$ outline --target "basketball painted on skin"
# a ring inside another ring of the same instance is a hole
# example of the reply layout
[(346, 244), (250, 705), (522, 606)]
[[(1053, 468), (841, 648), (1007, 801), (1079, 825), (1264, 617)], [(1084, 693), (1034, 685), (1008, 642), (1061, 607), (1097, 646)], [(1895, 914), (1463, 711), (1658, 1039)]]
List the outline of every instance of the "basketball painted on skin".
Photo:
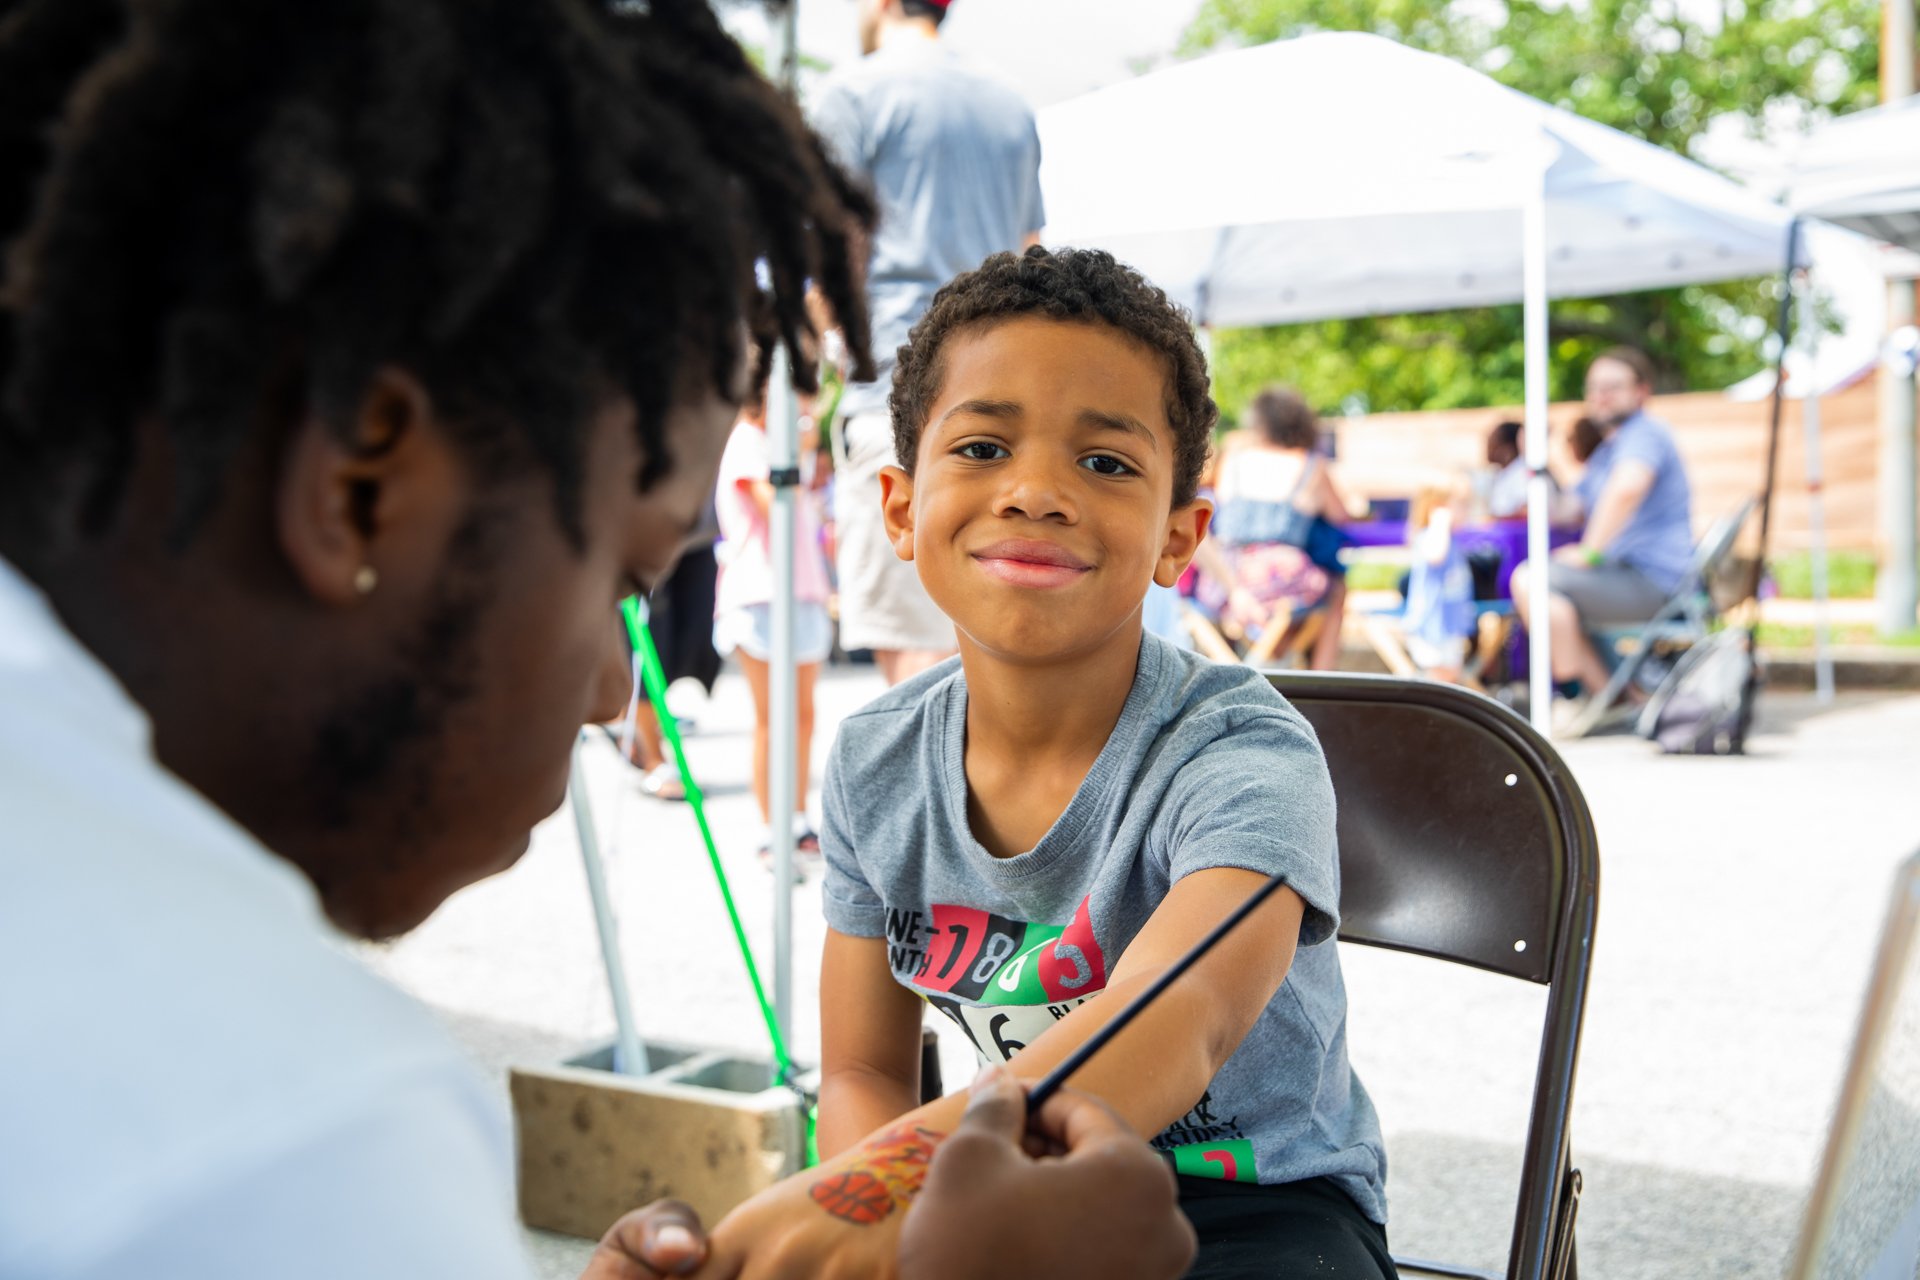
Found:
[(828, 1214), (856, 1224), (866, 1225), (878, 1222), (894, 1210), (894, 1199), (888, 1187), (871, 1173), (855, 1170), (824, 1178), (811, 1188), (811, 1196)]

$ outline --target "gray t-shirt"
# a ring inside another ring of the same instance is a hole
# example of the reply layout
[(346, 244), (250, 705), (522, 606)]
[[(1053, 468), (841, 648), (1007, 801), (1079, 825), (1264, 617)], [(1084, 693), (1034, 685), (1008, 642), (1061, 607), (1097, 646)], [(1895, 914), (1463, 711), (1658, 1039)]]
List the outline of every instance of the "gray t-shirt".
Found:
[(1032, 111), (1017, 93), (966, 65), (936, 40), (899, 39), (828, 79), (812, 112), (813, 124), (843, 166), (872, 184), (882, 215), (871, 244), (867, 286), (878, 382), (849, 384), (840, 406), (846, 415), (884, 412), (896, 353), (940, 286), (996, 252), (1014, 250), (1045, 222), (1038, 177), (1040, 145)]
[(1678, 588), (1692, 560), (1693, 546), (1689, 484), (1683, 463), (1669, 427), (1641, 411), (1626, 419), (1604, 439), (1589, 459), (1576, 488), (1590, 516), (1615, 468), (1627, 459), (1642, 463), (1654, 473), (1653, 486), (1605, 550), (1608, 558), (1638, 570), (1662, 590), (1671, 593)]
[(973, 839), (968, 822), (964, 754), (967, 688), (957, 659), (902, 684), (844, 721), (830, 756), (824, 795), (825, 912), (829, 925), (845, 935), (886, 938), (893, 975), (965, 1029), (984, 1060), (1003, 1060), (1105, 985), (1114, 965), (1178, 879), (1215, 866), (1284, 873), (1307, 906), (1294, 962), (1283, 985), (1192, 1111), (1153, 1140), (1181, 1173), (1274, 1184), (1324, 1176), (1335, 1179), (1371, 1219), (1385, 1222), (1385, 1156), (1374, 1107), (1347, 1062), (1344, 988), (1335, 938), (1339, 893), (1334, 801), (1325, 761), (1309, 724), (1258, 673), (1215, 663), (1144, 635), (1134, 683), (1112, 735), (1068, 806), (1035, 848), (1010, 859), (994, 858)]

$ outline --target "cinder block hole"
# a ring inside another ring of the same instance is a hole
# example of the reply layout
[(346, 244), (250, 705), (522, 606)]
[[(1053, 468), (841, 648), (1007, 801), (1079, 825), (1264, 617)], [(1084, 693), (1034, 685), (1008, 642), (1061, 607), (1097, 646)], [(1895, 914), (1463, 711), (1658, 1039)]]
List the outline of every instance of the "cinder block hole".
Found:
[(741, 1058), (721, 1058), (676, 1079), (676, 1083), (742, 1094), (756, 1094), (774, 1086), (773, 1070), (768, 1062)]

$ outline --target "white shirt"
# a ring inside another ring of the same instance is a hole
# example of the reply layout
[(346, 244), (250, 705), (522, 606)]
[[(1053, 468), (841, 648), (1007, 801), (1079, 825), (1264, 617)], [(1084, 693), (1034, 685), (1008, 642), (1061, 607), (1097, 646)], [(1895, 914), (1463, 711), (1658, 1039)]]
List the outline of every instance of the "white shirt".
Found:
[(146, 716), (64, 628), (41, 595), (0, 559), (0, 1280), (137, 1276), (161, 1280), (233, 1277), (526, 1277), (529, 1273), (512, 1220), (510, 1150), (501, 1106), (424, 1009), (370, 973), (339, 945), (307, 880), (153, 759)]
[(1488, 493), (1487, 503), (1489, 514), (1496, 518), (1510, 517), (1524, 511), (1528, 503), (1531, 473), (1523, 457), (1514, 460), (1494, 474)]

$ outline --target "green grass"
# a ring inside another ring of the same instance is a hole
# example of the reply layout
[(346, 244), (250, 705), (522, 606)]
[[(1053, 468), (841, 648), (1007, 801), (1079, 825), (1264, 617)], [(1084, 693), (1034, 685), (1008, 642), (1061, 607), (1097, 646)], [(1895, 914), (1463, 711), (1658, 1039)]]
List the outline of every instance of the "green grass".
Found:
[(1392, 591), (1397, 589), (1401, 576), (1407, 572), (1406, 565), (1377, 561), (1361, 561), (1350, 566), (1347, 575), (1349, 591)]
[[(1837, 646), (1878, 646), (1920, 649), (1920, 630), (1913, 630), (1882, 637), (1872, 626), (1845, 625), (1830, 628), (1830, 643)], [(1762, 623), (1757, 636), (1763, 648), (1790, 650), (1809, 650), (1814, 647), (1815, 632), (1813, 627)]]
[[(1872, 553), (1857, 551), (1835, 551), (1828, 556), (1828, 596), (1835, 599), (1870, 598), (1874, 595), (1876, 565)], [(1780, 554), (1772, 559), (1771, 567), (1781, 598), (1812, 599), (1812, 560), (1810, 552)]]

